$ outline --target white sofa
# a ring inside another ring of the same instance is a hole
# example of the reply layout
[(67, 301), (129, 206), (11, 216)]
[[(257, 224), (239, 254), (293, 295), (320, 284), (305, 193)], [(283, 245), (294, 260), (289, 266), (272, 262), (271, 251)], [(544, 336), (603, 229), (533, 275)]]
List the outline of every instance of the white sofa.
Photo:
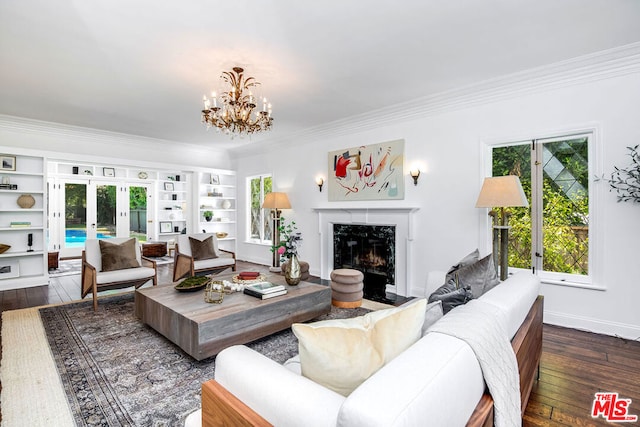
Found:
[[(413, 426), (417, 425), (446, 426), (483, 425), (492, 414), (492, 401), (485, 392), (485, 385), (479, 363), (470, 347), (464, 342), (451, 336), (427, 332), (422, 338), (374, 374), (347, 397), (337, 394), (244, 346), (231, 347), (221, 352), (216, 359), (215, 380), (203, 384), (203, 409), (191, 415), (186, 426), (218, 425), (220, 413), (236, 412), (245, 419), (256, 415), (265, 425), (286, 426)], [(507, 329), (512, 338), (520, 373), (522, 407), (524, 408), (536, 374), (541, 351), (542, 321), (542, 297), (538, 297), (539, 291), (539, 278), (529, 273), (519, 273), (498, 285), (479, 298), (505, 312), (508, 320)], [(427, 294), (445, 281), (443, 275), (430, 275)], [(455, 308), (445, 316), (456, 316)], [(228, 425), (235, 424), (232, 417), (227, 419)]]

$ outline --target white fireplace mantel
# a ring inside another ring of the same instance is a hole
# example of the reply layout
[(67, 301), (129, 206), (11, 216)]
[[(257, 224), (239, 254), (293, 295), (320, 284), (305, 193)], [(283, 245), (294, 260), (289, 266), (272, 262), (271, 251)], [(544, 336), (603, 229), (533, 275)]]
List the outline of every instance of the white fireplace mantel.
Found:
[(393, 225), (396, 227), (396, 269), (395, 273), (396, 283), (392, 286), (387, 286), (387, 291), (403, 296), (408, 296), (411, 280), (411, 253), (413, 237), (413, 214), (420, 209), (416, 207), (380, 207), (374, 208), (326, 207), (312, 209), (318, 214), (318, 232), (320, 236), (320, 251), (321, 257), (320, 268), (321, 278), (329, 281), (331, 271), (333, 267), (333, 224)]

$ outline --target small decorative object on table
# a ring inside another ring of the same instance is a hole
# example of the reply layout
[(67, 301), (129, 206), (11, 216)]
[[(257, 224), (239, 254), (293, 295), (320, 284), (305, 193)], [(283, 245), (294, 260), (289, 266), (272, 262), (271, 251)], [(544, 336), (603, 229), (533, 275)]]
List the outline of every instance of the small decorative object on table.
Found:
[(301, 267), (297, 257), (294, 253), (290, 258), (290, 261), (286, 267), (284, 273), (286, 282), (290, 285), (298, 285), (301, 280)]
[(237, 275), (233, 276), (232, 280), (235, 283), (246, 284), (244, 285), (251, 284), (265, 281), (265, 276), (257, 272), (242, 272)]
[(225, 295), (224, 285), (222, 281), (215, 281), (209, 279), (209, 281), (207, 282), (204, 294), (204, 298), (205, 302), (218, 304), (222, 303)]
[(178, 291), (185, 292), (189, 292), (196, 291), (205, 287), (210, 280), (210, 278), (206, 276), (193, 276), (185, 279), (174, 287)]

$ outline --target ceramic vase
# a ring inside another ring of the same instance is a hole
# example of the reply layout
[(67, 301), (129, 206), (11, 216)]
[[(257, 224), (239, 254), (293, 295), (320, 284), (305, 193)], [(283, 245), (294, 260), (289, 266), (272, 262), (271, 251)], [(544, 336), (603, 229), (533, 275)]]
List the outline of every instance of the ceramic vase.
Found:
[(291, 256), (290, 261), (287, 266), (285, 270), (285, 278), (286, 282), (290, 285), (296, 285), (300, 282), (301, 278), (301, 267), (298, 259), (295, 254)]
[(22, 194), (17, 200), (17, 204), (22, 208), (28, 209), (34, 206), (35, 204), (35, 200), (33, 196), (29, 194)]

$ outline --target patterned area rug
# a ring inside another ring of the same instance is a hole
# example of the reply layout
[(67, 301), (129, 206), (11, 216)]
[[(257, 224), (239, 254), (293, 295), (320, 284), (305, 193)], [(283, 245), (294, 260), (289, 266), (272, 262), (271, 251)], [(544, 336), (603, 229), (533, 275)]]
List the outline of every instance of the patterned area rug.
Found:
[[(77, 426), (182, 426), (187, 415), (200, 407), (200, 393), (201, 383), (214, 377), (215, 357), (197, 362), (151, 328), (141, 323), (134, 315), (133, 293), (102, 299), (99, 312), (94, 312), (90, 301), (40, 309), (40, 316)], [(281, 364), (297, 353), (297, 340), (289, 329), (249, 344), (254, 349)], [(362, 308), (352, 310), (332, 308), (332, 312), (318, 319), (355, 317), (370, 311)]]

